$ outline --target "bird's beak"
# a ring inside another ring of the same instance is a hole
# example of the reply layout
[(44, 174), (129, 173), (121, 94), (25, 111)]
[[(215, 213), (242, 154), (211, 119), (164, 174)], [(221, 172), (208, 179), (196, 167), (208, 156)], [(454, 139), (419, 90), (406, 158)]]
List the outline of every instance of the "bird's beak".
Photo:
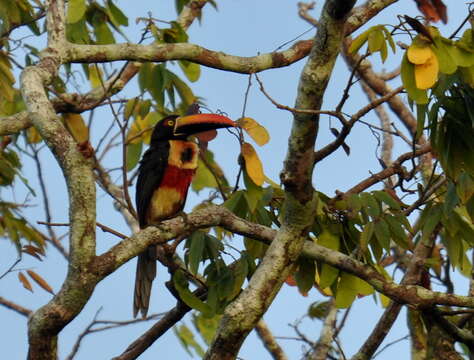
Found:
[(210, 114), (195, 114), (178, 117), (175, 124), (174, 133), (176, 135), (193, 135), (198, 133), (221, 128), (235, 127), (236, 123), (228, 117), (221, 115), (209, 113)]

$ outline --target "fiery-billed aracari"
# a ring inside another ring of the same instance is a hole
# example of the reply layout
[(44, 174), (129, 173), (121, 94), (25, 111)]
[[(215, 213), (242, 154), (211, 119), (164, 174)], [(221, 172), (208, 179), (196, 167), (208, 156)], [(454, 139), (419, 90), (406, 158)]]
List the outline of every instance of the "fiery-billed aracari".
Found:
[[(136, 190), (136, 205), (140, 229), (173, 217), (183, 209), (186, 199), (188, 190), (197, 167), (199, 149), (197, 144), (188, 138), (192, 135), (202, 132), (215, 129), (235, 126), (234, 122), (225, 116), (214, 114), (198, 114), (198, 107), (190, 108), (190, 114), (181, 117), (174, 115), (168, 116), (156, 124), (152, 134), (149, 148), (144, 154), (140, 162)], [(152, 246), (138, 256), (134, 297), (134, 317), (140, 311), (144, 318), (148, 311), (152, 282), (156, 275), (156, 246)]]

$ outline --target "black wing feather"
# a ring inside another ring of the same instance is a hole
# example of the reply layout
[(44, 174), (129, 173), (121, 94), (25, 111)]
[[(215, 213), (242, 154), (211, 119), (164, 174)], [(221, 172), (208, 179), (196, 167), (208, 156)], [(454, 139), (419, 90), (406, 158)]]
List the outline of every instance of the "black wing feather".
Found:
[(153, 193), (159, 186), (162, 180), (168, 162), (169, 150), (170, 145), (167, 140), (149, 148), (144, 154), (140, 162), (139, 171), (136, 188), (136, 194), (135, 198), (138, 217), (140, 228), (144, 228), (148, 225), (146, 219), (147, 212)]

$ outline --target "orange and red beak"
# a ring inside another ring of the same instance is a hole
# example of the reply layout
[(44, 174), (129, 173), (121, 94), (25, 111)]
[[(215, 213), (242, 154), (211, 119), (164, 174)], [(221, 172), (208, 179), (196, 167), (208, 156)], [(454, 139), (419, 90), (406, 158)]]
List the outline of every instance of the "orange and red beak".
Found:
[(221, 115), (209, 113), (210, 114), (196, 114), (181, 116), (176, 119), (176, 124), (174, 130), (174, 135), (193, 135), (199, 133), (217, 129), (222, 128), (235, 127), (236, 123), (228, 117)]

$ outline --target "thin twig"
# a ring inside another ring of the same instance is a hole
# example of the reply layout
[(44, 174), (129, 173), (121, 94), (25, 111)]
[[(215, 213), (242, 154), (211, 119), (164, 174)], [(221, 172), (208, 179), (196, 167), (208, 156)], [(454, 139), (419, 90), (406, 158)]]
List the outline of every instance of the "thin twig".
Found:
[[(50, 223), (52, 218), (51, 214), (51, 210), (45, 181), (39, 156), (39, 150), (35, 148), (31, 143), (30, 147), (33, 153), (33, 158), (35, 163), (42, 196), (43, 198), (43, 205), (47, 224)], [(61, 253), (65, 259), (69, 259), (69, 253), (58, 239), (53, 227), (54, 226), (46, 225), (49, 235), (49, 240), (54, 247)]]
[(3, 278), (13, 270), (13, 269), (21, 260), (22, 258), (20, 257), (22, 256), (18, 257), (12, 265), (1, 275), (0, 276), (0, 281)]
[(2, 305), (7, 308), (12, 310), (23, 316), (28, 317), (32, 314), (32, 311), (26, 308), (6, 299), (0, 296), (0, 305)]
[(288, 358), (278, 343), (265, 322), (261, 319), (257, 324), (255, 328), (257, 334), (260, 339), (263, 343), (265, 347), (270, 354), (274, 360), (284, 360), (288, 359)]

